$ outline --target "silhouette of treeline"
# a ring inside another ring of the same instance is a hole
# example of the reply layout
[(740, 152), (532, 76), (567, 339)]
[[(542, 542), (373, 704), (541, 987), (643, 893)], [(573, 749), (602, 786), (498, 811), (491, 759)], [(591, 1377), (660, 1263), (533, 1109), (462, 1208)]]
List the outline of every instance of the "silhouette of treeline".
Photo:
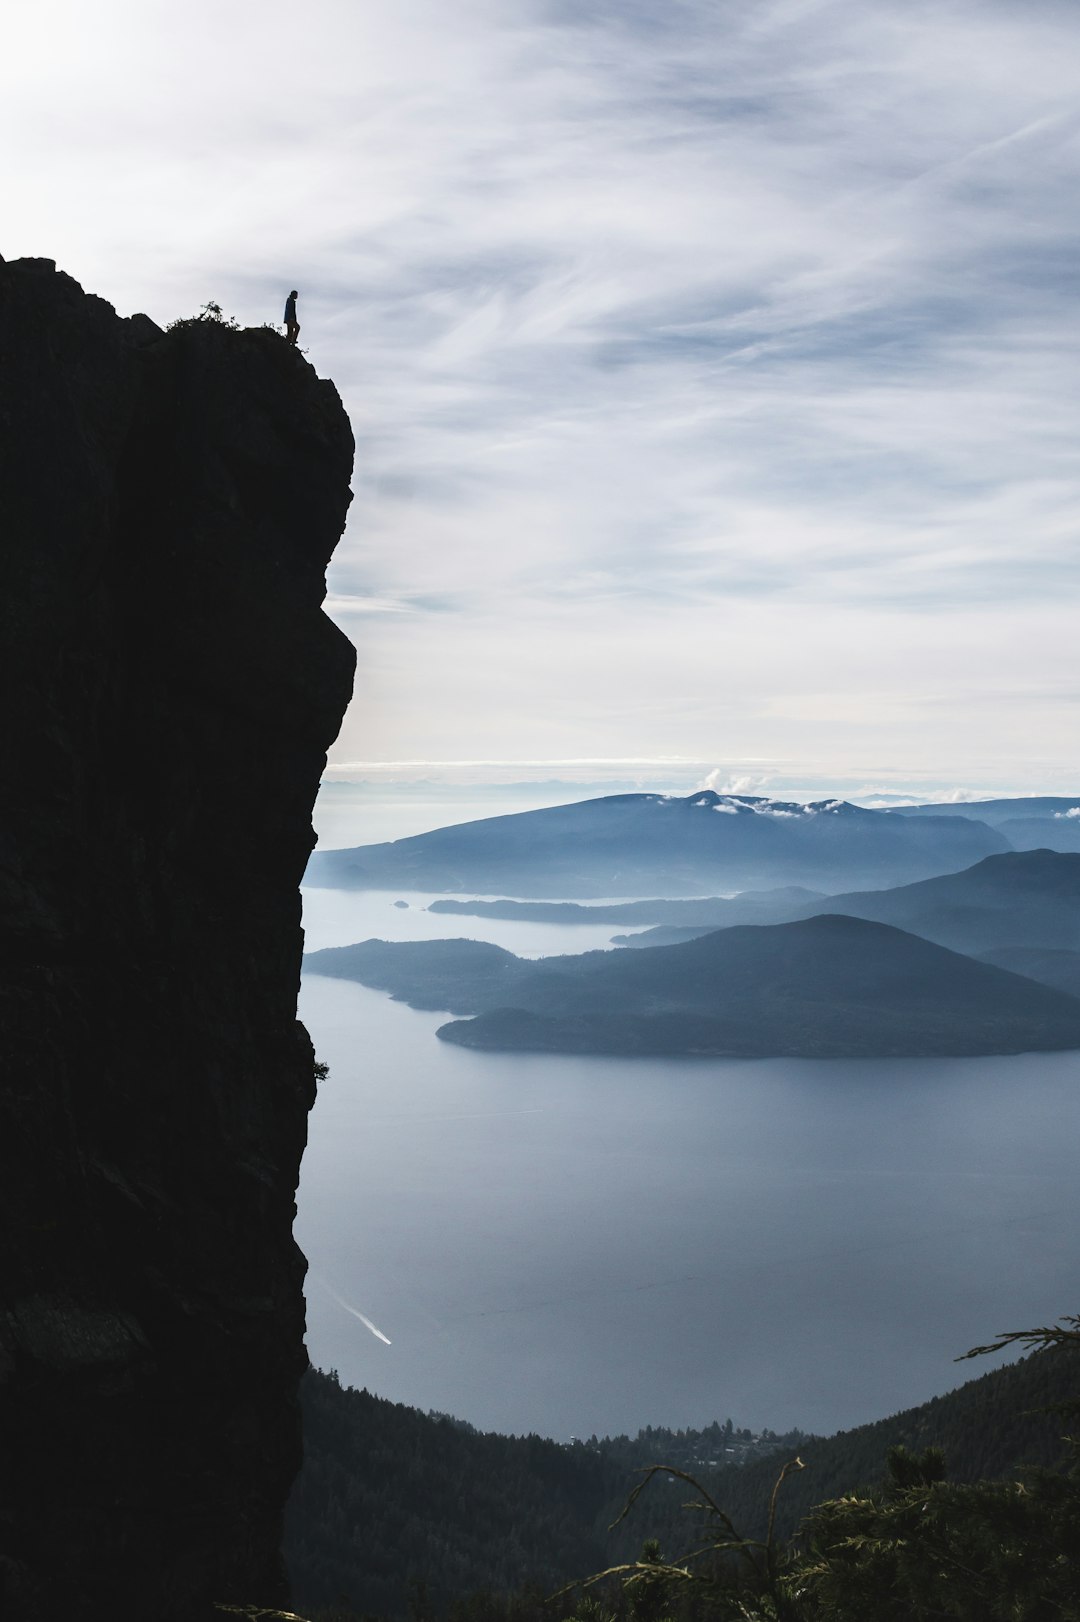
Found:
[[(1063, 1460), (1062, 1432), (1076, 1426), (1039, 1411), (1077, 1396), (1080, 1359), (1075, 1351), (1052, 1349), (987, 1374), (922, 1405), (830, 1437), (806, 1439), (795, 1449), (805, 1468), (787, 1480), (777, 1502), (777, 1534), (788, 1538), (815, 1505), (882, 1482), (887, 1451), (898, 1445), (920, 1453), (933, 1446), (944, 1451), (949, 1481), (967, 1483), (1007, 1477), (1020, 1464), (1056, 1468)], [(780, 1453), (710, 1475), (699, 1473), (745, 1535), (763, 1537)], [(671, 1548), (679, 1511), (675, 1504), (652, 1509), (651, 1533)]]
[(297, 1605), (303, 1610), (346, 1601), (349, 1613), (391, 1618), (412, 1614), (422, 1585), (425, 1606), (444, 1616), (455, 1599), (481, 1589), (506, 1594), (534, 1581), (548, 1593), (579, 1571), (590, 1571), (605, 1563), (604, 1513), (618, 1497), (626, 1477), (625, 1469), (592, 1450), (565, 1447), (549, 1439), (483, 1433), (445, 1416), (431, 1415), (340, 1385), (336, 1374), (311, 1370), (302, 1384), (305, 1461), (288, 1509), (285, 1548)]
[(750, 1460), (769, 1457), (778, 1451), (796, 1450), (809, 1440), (808, 1434), (796, 1429), (781, 1435), (767, 1428), (758, 1433), (735, 1426), (729, 1418), (723, 1424), (716, 1422), (700, 1429), (688, 1428), (674, 1430), (649, 1425), (632, 1438), (625, 1434), (599, 1439), (594, 1435), (585, 1442), (577, 1444), (626, 1466), (627, 1470), (638, 1470), (654, 1462), (674, 1465), (688, 1471), (744, 1464)]
[[(311, 1371), (304, 1383), (305, 1463), (288, 1512), (286, 1549), (298, 1608), (314, 1620), (453, 1617), (454, 1622), (524, 1622), (573, 1614), (573, 1605), (540, 1609), (540, 1596), (613, 1563), (634, 1560), (648, 1538), (670, 1554), (686, 1545), (685, 1484), (660, 1476), (629, 1518), (609, 1530), (642, 1468), (661, 1463), (688, 1467), (747, 1536), (763, 1536), (779, 1466), (796, 1448), (806, 1468), (788, 1478), (778, 1501), (777, 1534), (787, 1538), (815, 1505), (883, 1482), (887, 1450), (942, 1448), (951, 1483), (1006, 1479), (1021, 1465), (1055, 1468), (1063, 1461), (1062, 1419), (1031, 1411), (1069, 1400), (1076, 1392), (1076, 1354), (1050, 1349), (982, 1377), (916, 1408), (829, 1438), (761, 1437), (779, 1451), (742, 1465), (695, 1463), (748, 1434), (718, 1423), (698, 1431), (644, 1430), (635, 1439), (624, 1436), (563, 1445), (541, 1438), (499, 1436), (341, 1386), (335, 1375)], [(635, 1615), (633, 1604), (606, 1600), (607, 1613)], [(658, 1615), (677, 1614), (670, 1602)]]

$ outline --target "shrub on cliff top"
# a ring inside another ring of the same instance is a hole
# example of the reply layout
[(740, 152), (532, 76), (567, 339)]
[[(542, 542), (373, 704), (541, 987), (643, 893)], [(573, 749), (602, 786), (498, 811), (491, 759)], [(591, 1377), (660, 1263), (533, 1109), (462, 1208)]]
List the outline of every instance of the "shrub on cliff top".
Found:
[(208, 301), (196, 316), (179, 318), (167, 324), (167, 332), (187, 328), (208, 322), (234, 330), (240, 330), (239, 323), (232, 317), (225, 317), (220, 305), (214, 301)]

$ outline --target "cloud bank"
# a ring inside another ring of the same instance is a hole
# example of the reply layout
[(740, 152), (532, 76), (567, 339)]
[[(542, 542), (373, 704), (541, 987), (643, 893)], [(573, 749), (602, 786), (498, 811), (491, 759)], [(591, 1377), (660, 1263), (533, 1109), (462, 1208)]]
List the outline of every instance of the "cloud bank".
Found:
[(331, 579), (330, 610), (360, 646), (362, 700), (348, 720), (338, 758), (794, 757), (887, 783), (901, 770), (971, 783), (1054, 788), (1074, 773), (1079, 683), (1072, 649), (1080, 486), (1075, 202), (1080, 130), (1080, 17), (1065, 3), (985, 0), (763, 0), (753, 7), (520, 0), (313, 1), (299, 15), (293, 7), (54, 0), (10, 19), (0, 87), (8, 149), (3, 253), (47, 253), (118, 305), (165, 320), (214, 298), (244, 321), (278, 320), (285, 290), (300, 287), (301, 344), (341, 389), (358, 435), (357, 500)]

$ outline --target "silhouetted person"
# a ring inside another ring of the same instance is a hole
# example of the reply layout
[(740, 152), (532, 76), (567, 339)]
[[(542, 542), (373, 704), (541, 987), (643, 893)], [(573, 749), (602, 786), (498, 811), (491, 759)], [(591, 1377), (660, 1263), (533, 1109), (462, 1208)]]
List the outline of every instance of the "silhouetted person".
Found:
[(285, 305), (284, 318), (287, 339), (290, 344), (296, 345), (300, 329), (297, 319), (296, 302), (298, 295), (297, 290), (292, 290), (289, 294)]

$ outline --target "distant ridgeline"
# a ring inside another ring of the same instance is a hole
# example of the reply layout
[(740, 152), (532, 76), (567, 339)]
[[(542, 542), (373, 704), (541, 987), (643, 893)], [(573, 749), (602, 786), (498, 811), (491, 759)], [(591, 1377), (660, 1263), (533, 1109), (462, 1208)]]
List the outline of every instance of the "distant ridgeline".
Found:
[(651, 794), (621, 795), (476, 821), (384, 844), (316, 854), (308, 868), (307, 883), (342, 888), (408, 888), (431, 891), (565, 897), (685, 895), (794, 883), (826, 888), (897, 883), (955, 869), (1010, 848), (1008, 838), (986, 825), (959, 818), (907, 819), (833, 800), (806, 806), (705, 792), (683, 798)]
[(795, 884), (826, 890), (885, 887), (956, 871), (990, 855), (1037, 847), (1080, 853), (1080, 800), (1020, 800), (888, 811), (863, 809), (835, 799), (806, 805), (705, 791), (686, 797), (634, 793), (479, 820), (387, 843), (315, 853), (305, 882), (330, 888), (409, 889), (432, 892), (557, 898), (695, 896)]
[[(298, 1608), (342, 1622), (358, 1617), (499, 1616), (499, 1597), (535, 1584), (534, 1599), (518, 1605), (519, 1614), (537, 1618), (567, 1616), (581, 1596), (559, 1607), (541, 1607), (538, 1600), (564, 1584), (638, 1555), (644, 1539), (657, 1538), (668, 1554), (685, 1546), (687, 1486), (662, 1476), (615, 1531), (609, 1530), (642, 1468), (659, 1462), (683, 1468), (700, 1480), (746, 1536), (763, 1537), (779, 1465), (797, 1453), (806, 1467), (787, 1480), (778, 1501), (777, 1532), (788, 1537), (812, 1506), (882, 1481), (887, 1449), (900, 1444), (914, 1450), (942, 1447), (950, 1482), (1010, 1477), (1023, 1464), (1053, 1468), (1062, 1461), (1064, 1420), (1040, 1410), (1076, 1395), (1077, 1353), (1064, 1349), (1037, 1353), (912, 1410), (826, 1439), (765, 1435), (752, 1444), (727, 1424), (678, 1433), (652, 1427), (634, 1437), (594, 1439), (565, 1446), (543, 1438), (481, 1434), (465, 1425), (339, 1386), (336, 1376), (309, 1372), (303, 1391), (306, 1457), (288, 1513), (286, 1550)], [(759, 1456), (717, 1467), (709, 1461), (734, 1442)], [(487, 1591), (488, 1601), (466, 1604), (475, 1591)]]
[[(628, 908), (637, 922), (695, 914), (694, 924), (661, 926), (638, 937), (616, 937), (647, 949), (525, 960), (489, 943), (463, 939), (411, 942), (369, 941), (307, 955), (309, 972), (359, 981), (415, 1006), (472, 1016), (440, 1027), (442, 1039), (481, 1049), (656, 1056), (926, 1057), (998, 1054), (1080, 1048), (1080, 854), (1035, 851), (991, 856), (962, 872), (890, 889), (811, 898), (799, 888), (711, 901), (634, 903)], [(498, 907), (502, 917), (518, 903), (457, 903), (458, 910)], [(609, 906), (574, 910), (612, 920), (624, 910)], [(747, 924), (736, 919), (786, 916), (791, 922)], [(551, 908), (565, 922), (566, 904)], [(543, 902), (526, 906), (534, 918)]]

